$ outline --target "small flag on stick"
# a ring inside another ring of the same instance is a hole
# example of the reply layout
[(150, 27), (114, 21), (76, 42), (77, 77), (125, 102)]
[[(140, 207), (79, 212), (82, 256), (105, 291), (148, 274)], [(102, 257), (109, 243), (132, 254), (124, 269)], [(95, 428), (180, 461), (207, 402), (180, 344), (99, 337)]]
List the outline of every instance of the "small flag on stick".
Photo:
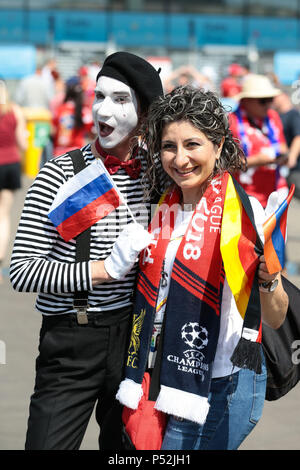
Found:
[(288, 195), (275, 212), (264, 222), (263, 227), (265, 241), (264, 246), (264, 254), (267, 267), (270, 274), (272, 274), (280, 271), (284, 268), (285, 260), (285, 249), (286, 231), (288, 207), (295, 190), (295, 185), (292, 185)]

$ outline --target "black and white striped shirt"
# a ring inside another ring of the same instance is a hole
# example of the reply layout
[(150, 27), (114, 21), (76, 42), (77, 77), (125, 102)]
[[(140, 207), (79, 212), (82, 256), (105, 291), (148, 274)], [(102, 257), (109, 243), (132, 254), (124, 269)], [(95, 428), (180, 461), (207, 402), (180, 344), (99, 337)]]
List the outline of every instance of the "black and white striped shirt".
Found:
[[(90, 268), (90, 262), (75, 263), (75, 239), (65, 242), (52, 224), (47, 215), (58, 190), (64, 183), (75, 174), (71, 157), (67, 154), (48, 161), (42, 169), (29, 189), (25, 201), (15, 240), (11, 259), (10, 274), (11, 283), (14, 289), (21, 292), (37, 292), (36, 307), (40, 312), (46, 315), (59, 314), (73, 312), (73, 292), (84, 290), (90, 291), (88, 301), (90, 306), (87, 312), (98, 311), (107, 311), (127, 306), (132, 303), (132, 295), (135, 282), (136, 268), (131, 271), (123, 280), (104, 283), (92, 287)], [(132, 221), (124, 204), (92, 226), (91, 231), (90, 260), (104, 260), (110, 253), (113, 245), (124, 226)], [(142, 169), (139, 179), (130, 179), (122, 167), (116, 174), (112, 175), (114, 181), (139, 223), (146, 227), (149, 221), (150, 203), (143, 203), (143, 189), (141, 181), (146, 165), (145, 157), (140, 156), (142, 163)], [(90, 164), (95, 160), (89, 144), (82, 149), (86, 165)]]

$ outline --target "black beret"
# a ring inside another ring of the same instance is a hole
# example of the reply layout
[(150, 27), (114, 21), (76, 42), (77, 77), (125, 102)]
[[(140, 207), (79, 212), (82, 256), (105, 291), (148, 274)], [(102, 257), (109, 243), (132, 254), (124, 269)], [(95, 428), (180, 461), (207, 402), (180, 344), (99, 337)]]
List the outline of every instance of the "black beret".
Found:
[(120, 81), (131, 87), (137, 93), (142, 108), (147, 109), (154, 99), (163, 94), (163, 89), (159, 73), (151, 64), (142, 58), (131, 53), (125, 52), (117, 52), (108, 56), (105, 60), (102, 67), (97, 76), (96, 81), (101, 76), (106, 76)]

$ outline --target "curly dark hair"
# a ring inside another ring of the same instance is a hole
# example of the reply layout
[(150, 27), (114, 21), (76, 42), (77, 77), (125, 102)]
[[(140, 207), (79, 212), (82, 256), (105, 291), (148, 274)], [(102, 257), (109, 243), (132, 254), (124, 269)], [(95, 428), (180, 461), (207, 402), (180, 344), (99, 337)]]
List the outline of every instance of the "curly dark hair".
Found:
[(148, 168), (145, 176), (150, 182), (150, 192), (156, 189), (156, 184), (157, 172), (155, 166), (155, 157), (160, 154), (163, 129), (167, 124), (183, 120), (188, 121), (203, 133), (213, 143), (218, 146), (224, 137), (224, 142), (218, 164), (215, 168), (213, 177), (226, 171), (233, 172), (239, 170), (245, 171), (247, 167), (246, 158), (237, 140), (235, 140), (230, 130), (228, 121), (227, 112), (215, 93), (201, 89), (197, 89), (189, 86), (182, 86), (176, 88), (171, 92), (155, 100), (149, 108), (147, 119), (143, 121), (140, 131), (140, 137), (142, 144), (147, 148), (148, 154)]

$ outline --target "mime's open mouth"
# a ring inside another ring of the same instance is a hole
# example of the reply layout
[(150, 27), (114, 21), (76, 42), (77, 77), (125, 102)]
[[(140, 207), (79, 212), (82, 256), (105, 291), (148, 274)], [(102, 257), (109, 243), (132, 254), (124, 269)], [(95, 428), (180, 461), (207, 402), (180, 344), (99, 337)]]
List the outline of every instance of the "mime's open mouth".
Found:
[(104, 138), (105, 137), (109, 136), (114, 130), (114, 128), (102, 122), (99, 122), (99, 130), (100, 136)]

